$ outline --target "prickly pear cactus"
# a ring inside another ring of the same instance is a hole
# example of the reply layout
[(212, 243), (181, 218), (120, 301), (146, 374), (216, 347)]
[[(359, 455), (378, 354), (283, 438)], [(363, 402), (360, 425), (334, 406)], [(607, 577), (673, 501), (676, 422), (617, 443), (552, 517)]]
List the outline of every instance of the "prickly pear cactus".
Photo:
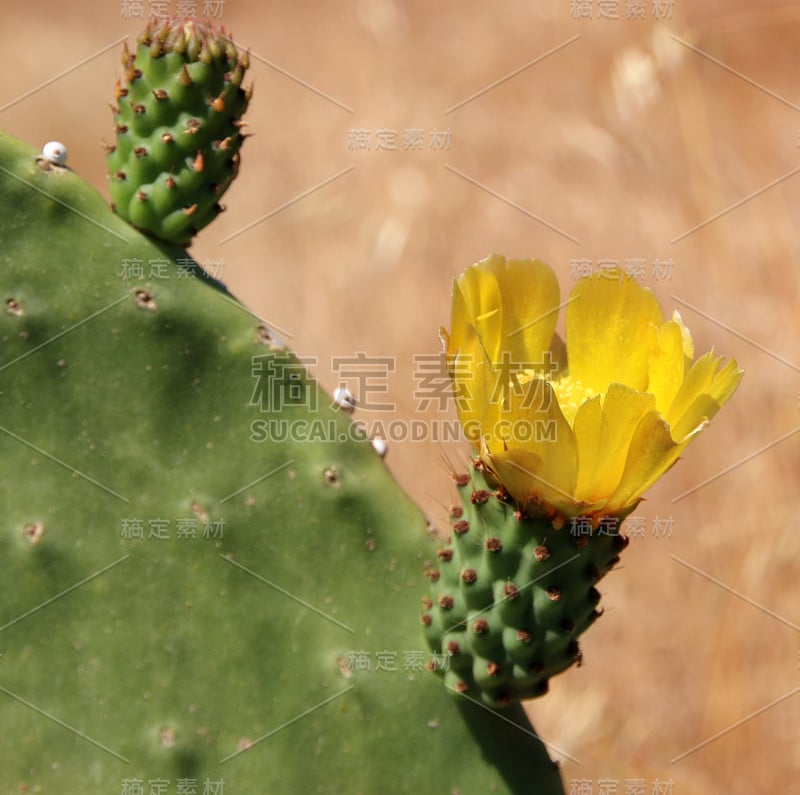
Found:
[(126, 44), (122, 60), (126, 70), (125, 81), (117, 81), (114, 107), (115, 143), (107, 147), (107, 165), (113, 209), (131, 224), (166, 242), (187, 246), (196, 232), (209, 224), (223, 208), (218, 202), (238, 172), (243, 135), (241, 118), (247, 107), (251, 91), (241, 86), (249, 61), (247, 53), (240, 53), (228, 36), (195, 19), (152, 20), (139, 37), (136, 53), (129, 53)]
[(619, 526), (636, 507), (647, 489), (674, 465), (680, 454), (735, 392), (743, 374), (734, 360), (708, 353), (696, 359), (691, 335), (677, 312), (667, 321), (654, 295), (625, 273), (597, 273), (577, 282), (566, 305), (566, 347), (554, 332), (561, 295), (555, 273), (543, 261), (492, 255), (467, 268), (454, 282), (451, 332), (441, 331), (461, 424), (474, 449), (474, 472), (454, 475), (463, 503), (452, 510), (450, 536), (438, 553), (439, 563), (426, 572), (432, 588), (423, 605), (422, 622), (433, 654), (430, 667), (454, 693), (476, 696), (495, 707), (546, 693), (549, 678), (582, 659), (577, 639), (599, 616), (597, 582), (614, 566), (628, 541)]
[(488, 484), (478, 459), (472, 471), (455, 476), (462, 505), (452, 508), (450, 538), (438, 551), (438, 564), (425, 571), (432, 587), (429, 597), (424, 600), (422, 618), (427, 640), (434, 654), (430, 664), (444, 679), (445, 685), (455, 693), (471, 694), (494, 707), (504, 707), (513, 701), (546, 694), (550, 677), (582, 660), (577, 638), (598, 618), (600, 595), (594, 584), (619, 561), (618, 553), (627, 545), (627, 538), (619, 533), (615, 521), (590, 534), (573, 533), (573, 527), (541, 517), (531, 518), (518, 509), (496, 483)]
[[(436, 556), (422, 516), (397, 487), (368, 441), (354, 439), (349, 423), (266, 328), (179, 249), (157, 245), (111, 212), (101, 197), (67, 168), (36, 160), (35, 149), (0, 135), (0, 481), (4, 484), (0, 520), (0, 712), (5, 730), (0, 749), (0, 791), (54, 793), (339, 793), (369, 795), (406, 788), (428, 793), (563, 793), (559, 777), (518, 703), (498, 715), (466, 694), (454, 700), (427, 670), (418, 613), (424, 590), (420, 573)], [(271, 441), (264, 429), (272, 422), (317, 422), (331, 433), (315, 442)], [(133, 277), (124, 263), (143, 262), (143, 277)], [(272, 400), (289, 387), (304, 400)]]

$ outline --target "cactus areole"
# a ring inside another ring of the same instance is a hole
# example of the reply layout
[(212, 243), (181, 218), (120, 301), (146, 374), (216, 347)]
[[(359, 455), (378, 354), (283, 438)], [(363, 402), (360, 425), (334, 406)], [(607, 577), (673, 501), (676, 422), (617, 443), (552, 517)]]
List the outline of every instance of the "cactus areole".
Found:
[(131, 224), (159, 239), (177, 245), (188, 245), (195, 234), (213, 220), (223, 208), (219, 201), (238, 172), (243, 135), (241, 118), (247, 107), (252, 91), (241, 86), (249, 61), (247, 53), (240, 53), (225, 32), (193, 19), (174, 19), (163, 22), (152, 20), (141, 34), (134, 54), (125, 45), (122, 62), (126, 72), (124, 81), (117, 81), (113, 106), (116, 143), (106, 146), (112, 209)]

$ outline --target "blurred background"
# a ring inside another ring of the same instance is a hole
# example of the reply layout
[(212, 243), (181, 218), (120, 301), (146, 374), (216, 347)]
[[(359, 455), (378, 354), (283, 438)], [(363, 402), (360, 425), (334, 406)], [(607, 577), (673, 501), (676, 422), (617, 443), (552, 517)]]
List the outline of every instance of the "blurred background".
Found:
[[(530, 717), (562, 766), (567, 791), (579, 795), (687, 795), (796, 791), (800, 777), (800, 609), (798, 602), (797, 474), (800, 466), (800, 321), (798, 287), (800, 164), (799, 3), (739, 0), (478, 2), (365, 0), (295, 3), (243, 0), (96, 0), (66, 9), (64, 3), (30, 0), (4, 16), (0, 76), (0, 128), (37, 146), (55, 138), (67, 144), (70, 166), (107, 196), (101, 140), (112, 140), (110, 102), (124, 36), (132, 43), (147, 16), (182, 12), (219, 21), (251, 52), (254, 93), (241, 174), (223, 201), (229, 210), (199, 235), (190, 252), (254, 312), (278, 329), (328, 392), (345, 385), (362, 401), (356, 416), (370, 428), (392, 427), (386, 464), (435, 524), (442, 527), (455, 494), (446, 463), (461, 468), (469, 455), (465, 443), (430, 438), (455, 420), (454, 405), (436, 397), (437, 328), (449, 322), (451, 282), (464, 267), (491, 253), (540, 257), (555, 267), (565, 298), (579, 274), (618, 264), (655, 292), (668, 316), (676, 307), (693, 333), (697, 351), (733, 355), (747, 373), (736, 395), (628, 521), (633, 539), (619, 567), (600, 583), (606, 615), (582, 640), (585, 664), (553, 680), (548, 697), (529, 703)], [(411, 423), (422, 420), (423, 440), (408, 439)], [(53, 277), (67, 280), (53, 251)]]

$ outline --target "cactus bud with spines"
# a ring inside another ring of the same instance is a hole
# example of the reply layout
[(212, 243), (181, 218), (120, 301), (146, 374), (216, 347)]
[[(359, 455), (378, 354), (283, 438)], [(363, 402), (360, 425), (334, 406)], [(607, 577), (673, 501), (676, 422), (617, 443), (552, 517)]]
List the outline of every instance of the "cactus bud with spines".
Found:
[(542, 516), (529, 517), (516, 506), (476, 459), (471, 473), (455, 476), (461, 504), (452, 508), (450, 536), (438, 552), (437, 566), (426, 571), (431, 590), (423, 602), (422, 622), (432, 655), (427, 667), (443, 675), (447, 688), (496, 707), (547, 693), (549, 678), (582, 660), (577, 637), (599, 618), (597, 582), (617, 563), (619, 552), (627, 546), (627, 538), (619, 533), (617, 521), (607, 521), (592, 529), (590, 521), (565, 523)]
[(249, 61), (248, 53), (240, 53), (228, 35), (192, 18), (162, 21), (151, 20), (139, 37), (136, 52), (131, 54), (125, 44), (122, 60), (126, 72), (124, 81), (117, 81), (113, 106), (116, 142), (105, 149), (113, 210), (130, 223), (164, 242), (188, 246), (194, 234), (211, 222), (223, 208), (219, 202), (238, 172), (243, 135), (241, 121), (252, 91), (241, 86)]

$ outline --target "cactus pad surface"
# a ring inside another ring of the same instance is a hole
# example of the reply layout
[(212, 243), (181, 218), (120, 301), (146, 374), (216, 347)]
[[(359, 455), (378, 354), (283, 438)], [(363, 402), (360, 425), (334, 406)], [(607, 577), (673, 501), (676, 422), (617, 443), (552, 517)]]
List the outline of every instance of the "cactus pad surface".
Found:
[[(41, 166), (35, 149), (0, 134), (0, 480), (4, 484), (0, 520), (0, 713), (5, 731), (0, 748), (0, 791), (55, 793), (302, 793), (364, 795), (410, 789), (427, 793), (563, 793), (559, 775), (520, 707), (498, 714), (469, 698), (453, 699), (423, 667), (426, 651), (419, 624), (420, 572), (436, 556), (421, 514), (398, 487), (369, 443), (348, 433), (351, 420), (322, 394), (290, 353), (271, 343), (263, 325), (180, 250), (156, 244), (111, 213), (101, 196), (68, 169)], [(332, 435), (316, 442), (255, 440), (253, 422), (276, 419), (321, 420)], [(317, 401), (274, 406), (260, 399), (288, 383)], [(124, 265), (143, 263), (140, 276)]]

